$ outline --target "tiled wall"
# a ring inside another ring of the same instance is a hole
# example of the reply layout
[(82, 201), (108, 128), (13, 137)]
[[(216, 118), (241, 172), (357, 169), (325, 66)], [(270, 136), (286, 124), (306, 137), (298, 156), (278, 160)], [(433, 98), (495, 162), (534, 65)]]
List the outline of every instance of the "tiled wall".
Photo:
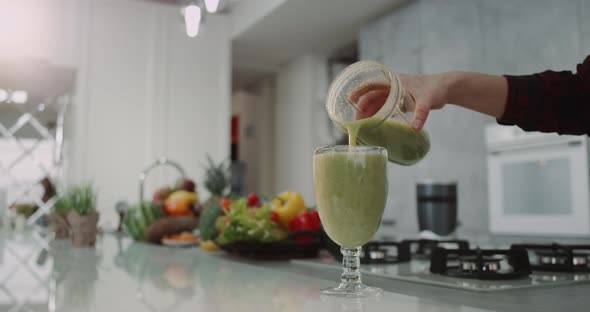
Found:
[[(548, 69), (561, 70), (573, 70), (590, 52), (590, 2), (586, 0), (570, 0), (560, 1), (540, 0), (497, 1), (475, 0), (420, 0), (410, 2), (405, 6), (365, 26), (360, 33), (360, 50), (362, 59), (373, 59), (384, 62), (398, 72), (417, 73), (433, 73), (451, 70), (464, 70), (481, 71), (497, 74), (528, 74)], [(413, 167), (389, 166), (390, 197), (384, 218), (394, 218), (397, 222), (396, 229), (405, 232), (417, 230), (415, 190), (415, 182), (424, 179), (455, 180), (459, 183), (459, 218), (465, 230), (488, 232), (487, 187), (484, 133), (484, 124), (496, 122), (492, 118), (449, 105), (442, 110), (431, 113), (427, 123), (432, 139), (432, 150), (425, 160)]]

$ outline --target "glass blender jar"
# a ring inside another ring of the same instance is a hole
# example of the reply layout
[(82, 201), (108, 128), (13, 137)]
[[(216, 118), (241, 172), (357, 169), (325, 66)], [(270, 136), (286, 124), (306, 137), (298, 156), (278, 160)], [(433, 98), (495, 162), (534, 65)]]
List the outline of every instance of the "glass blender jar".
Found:
[(412, 94), (404, 90), (398, 75), (391, 71), (389, 67), (374, 61), (360, 61), (349, 66), (338, 75), (329, 88), (326, 106), (330, 119), (335, 123), (337, 127), (349, 134), (349, 144), (354, 145), (358, 143), (363, 145), (380, 146), (388, 150), (388, 161), (407, 166), (415, 164), (425, 157), (430, 149), (430, 137), (428, 131), (424, 129), (417, 131), (411, 127), (412, 113), (408, 110), (416, 104)]

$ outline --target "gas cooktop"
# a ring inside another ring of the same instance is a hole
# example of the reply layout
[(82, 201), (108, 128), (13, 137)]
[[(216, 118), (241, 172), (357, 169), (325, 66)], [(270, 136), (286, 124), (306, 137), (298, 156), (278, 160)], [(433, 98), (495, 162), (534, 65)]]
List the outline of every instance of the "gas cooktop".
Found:
[[(590, 245), (530, 244), (514, 244), (507, 248), (494, 249), (473, 247), (465, 240), (405, 240), (398, 242), (371, 242), (363, 247), (361, 271), (365, 274), (405, 281), (475, 291), (494, 291), (523, 288), (557, 286), (590, 281)], [(332, 257), (325, 257), (321, 259), (309, 260), (292, 260), (296, 264), (341, 270), (340, 262)]]

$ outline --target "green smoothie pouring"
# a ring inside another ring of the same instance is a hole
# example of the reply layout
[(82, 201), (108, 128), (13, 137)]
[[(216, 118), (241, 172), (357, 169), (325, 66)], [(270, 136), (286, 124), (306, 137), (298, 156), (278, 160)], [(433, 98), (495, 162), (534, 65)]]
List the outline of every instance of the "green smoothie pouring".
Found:
[(334, 80), (329, 89), (326, 109), (332, 121), (341, 129), (348, 133), (350, 145), (360, 144), (370, 146), (379, 146), (387, 149), (389, 161), (406, 166), (415, 164), (424, 158), (430, 149), (430, 136), (426, 130), (415, 131), (407, 120), (411, 119), (410, 112), (415, 102), (413, 96), (404, 89), (398, 76), (391, 71), (387, 66), (373, 61), (362, 61), (353, 64), (348, 67)]
[(424, 130), (416, 131), (408, 125), (402, 122), (392, 119), (388, 119), (384, 121), (376, 117), (371, 117), (343, 123), (342, 124), (347, 130), (349, 138), (349, 145), (354, 146), (358, 143), (369, 146), (380, 146), (388, 150), (388, 159), (393, 162), (403, 165), (412, 165), (423, 159), (430, 149), (430, 142), (428, 133)]

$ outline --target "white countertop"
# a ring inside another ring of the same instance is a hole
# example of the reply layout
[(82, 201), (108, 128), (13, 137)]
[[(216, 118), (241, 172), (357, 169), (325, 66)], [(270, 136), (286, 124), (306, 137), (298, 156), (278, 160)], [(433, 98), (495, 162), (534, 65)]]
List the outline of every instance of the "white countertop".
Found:
[[(411, 284), (369, 277), (365, 278), (366, 284), (380, 286), (386, 290), (381, 298), (361, 300), (343, 299), (320, 296), (320, 289), (335, 284), (339, 272), (314, 270), (293, 265), (288, 262), (251, 262), (228, 257), (221, 253), (208, 253), (197, 248), (179, 249), (132, 242), (128, 239), (105, 233), (98, 241), (96, 248), (72, 248), (67, 240), (47, 242), (31, 234), (18, 237), (12, 235), (0, 237), (0, 311), (61, 311), (308, 311), (462, 311), (515, 310), (536, 306), (533, 301), (543, 297), (547, 302), (538, 305), (548, 309), (557, 304), (561, 307), (567, 307), (566, 299), (573, 302), (572, 308), (588, 302), (589, 285), (542, 290), (533, 293), (523, 292), (484, 295), (455, 290)], [(45, 245), (49, 251), (43, 262), (42, 251)]]

